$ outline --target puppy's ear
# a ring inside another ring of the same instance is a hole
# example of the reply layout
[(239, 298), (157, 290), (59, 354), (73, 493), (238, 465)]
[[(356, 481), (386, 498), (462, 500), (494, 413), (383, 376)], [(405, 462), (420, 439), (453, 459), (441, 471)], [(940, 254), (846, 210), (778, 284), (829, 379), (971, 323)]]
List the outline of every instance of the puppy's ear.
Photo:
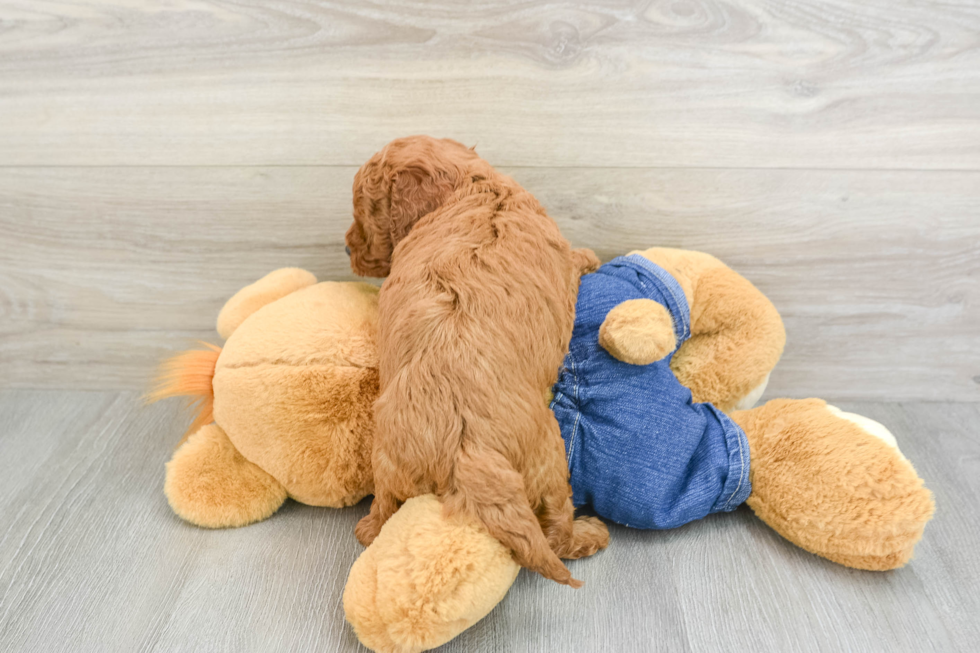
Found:
[(455, 180), (445, 173), (429, 171), (421, 167), (411, 166), (398, 170), (392, 181), (390, 197), (390, 226), (392, 247), (406, 236), (417, 221), (443, 204), (455, 188)]

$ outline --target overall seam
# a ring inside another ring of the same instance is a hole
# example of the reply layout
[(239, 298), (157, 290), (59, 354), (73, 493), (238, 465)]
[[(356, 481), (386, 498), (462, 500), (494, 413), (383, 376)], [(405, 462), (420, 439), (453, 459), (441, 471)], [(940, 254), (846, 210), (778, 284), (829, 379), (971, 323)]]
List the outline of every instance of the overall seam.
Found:
[(577, 440), (577, 434), (581, 413), (579, 406), (579, 382), (575, 368), (575, 363), (573, 358), (569, 355), (569, 361), (571, 365), (571, 372), (574, 380), (573, 387), (573, 398), (576, 411), (576, 415), (570, 440), (568, 456), (568, 464), (570, 469)]
[(740, 472), (739, 480), (738, 484), (727, 501), (726, 502), (725, 507), (726, 511), (730, 509), (731, 505), (731, 502), (737, 494), (739, 489), (741, 488), (745, 472), (745, 468), (742, 447), (742, 438), (739, 434), (737, 438), (739, 450)]
[[(678, 310), (680, 322), (680, 330), (677, 324), (673, 325), (675, 332), (678, 336), (678, 346), (690, 337), (689, 314), (690, 310), (685, 295), (678, 296), (674, 286), (678, 283), (666, 270), (639, 255), (635, 254), (624, 258), (652, 275), (660, 282), (660, 286), (668, 293)], [(644, 292), (649, 287), (644, 279), (638, 278)]]

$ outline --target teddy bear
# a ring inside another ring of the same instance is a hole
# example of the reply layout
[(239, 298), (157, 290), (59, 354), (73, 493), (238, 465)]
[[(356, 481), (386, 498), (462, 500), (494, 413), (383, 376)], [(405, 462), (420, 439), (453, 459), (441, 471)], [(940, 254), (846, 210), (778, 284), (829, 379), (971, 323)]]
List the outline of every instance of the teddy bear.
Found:
[[(574, 502), (618, 523), (641, 528), (668, 528), (746, 503), (757, 516), (794, 544), (837, 563), (861, 569), (884, 570), (905, 565), (934, 510), (931, 496), (885, 426), (814, 399), (778, 399), (754, 408), (782, 351), (786, 335), (776, 309), (752, 284), (709, 254), (655, 247), (615, 259), (582, 279), (572, 344), (550, 399), (566, 443)], [(378, 393), (376, 342), (377, 288), (360, 282), (317, 282), (310, 272), (284, 268), (239, 291), (220, 312), (217, 326), (226, 346), (188, 352), (171, 359), (153, 399), (181, 395), (199, 399), (198, 416), (167, 466), (164, 490), (170, 505), (180, 517), (204, 527), (241, 526), (270, 517), (288, 496), (310, 505), (343, 507), (371, 493), (372, 404)], [(441, 645), (481, 619), (504, 597), (520, 570), (506, 549), (474, 522), (445, 516), (436, 497), (428, 495), (407, 500), (353, 565), (344, 594), (345, 613), (363, 644), (377, 651), (421, 651)]]

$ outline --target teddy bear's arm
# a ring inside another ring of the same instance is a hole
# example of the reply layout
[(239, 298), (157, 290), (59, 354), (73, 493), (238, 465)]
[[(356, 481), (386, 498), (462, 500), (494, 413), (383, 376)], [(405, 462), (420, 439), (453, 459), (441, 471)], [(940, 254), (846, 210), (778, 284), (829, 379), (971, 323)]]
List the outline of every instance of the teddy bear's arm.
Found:
[(386, 522), (377, 538), (360, 556), (351, 568), (343, 598), (344, 610), (360, 641), (371, 650), (414, 653), (440, 646), (480, 620), (503, 598), (514, 581), (520, 568), (503, 545), (488, 534), (481, 525), (463, 516), (446, 516), (438, 499), (432, 494), (410, 499)]
[(639, 253), (671, 273), (680, 284), (688, 301), (691, 317), (691, 337), (682, 344), (671, 360), (671, 367), (680, 382), (691, 390), (696, 402), (709, 402), (728, 413), (734, 409), (751, 407), (762, 393), (769, 375), (781, 356), (786, 338), (784, 326), (776, 308), (753, 284), (711, 255), (699, 252), (665, 248), (653, 248)]
[(317, 283), (316, 277), (310, 272), (297, 268), (282, 268), (269, 273), (257, 281), (243, 288), (227, 301), (219, 314), (217, 321), (217, 331), (221, 337), (227, 339), (247, 317), (264, 306), (293, 292)]
[(270, 475), (244, 458), (217, 424), (208, 424), (196, 431), (177, 449), (171, 461), (167, 463), (164, 491), (173, 510), (182, 518), (196, 525), (208, 528), (238, 527), (266, 519), (278, 510), (287, 497), (286, 489)]

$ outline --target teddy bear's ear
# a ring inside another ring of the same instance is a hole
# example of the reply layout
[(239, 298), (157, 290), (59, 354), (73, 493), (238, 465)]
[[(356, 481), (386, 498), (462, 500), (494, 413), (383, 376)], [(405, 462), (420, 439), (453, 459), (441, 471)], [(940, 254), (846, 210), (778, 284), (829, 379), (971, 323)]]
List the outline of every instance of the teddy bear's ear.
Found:
[(316, 277), (310, 272), (297, 268), (282, 268), (268, 274), (257, 281), (243, 288), (227, 301), (218, 316), (216, 328), (221, 337), (227, 339), (245, 319), (264, 306), (293, 292), (317, 283)]

